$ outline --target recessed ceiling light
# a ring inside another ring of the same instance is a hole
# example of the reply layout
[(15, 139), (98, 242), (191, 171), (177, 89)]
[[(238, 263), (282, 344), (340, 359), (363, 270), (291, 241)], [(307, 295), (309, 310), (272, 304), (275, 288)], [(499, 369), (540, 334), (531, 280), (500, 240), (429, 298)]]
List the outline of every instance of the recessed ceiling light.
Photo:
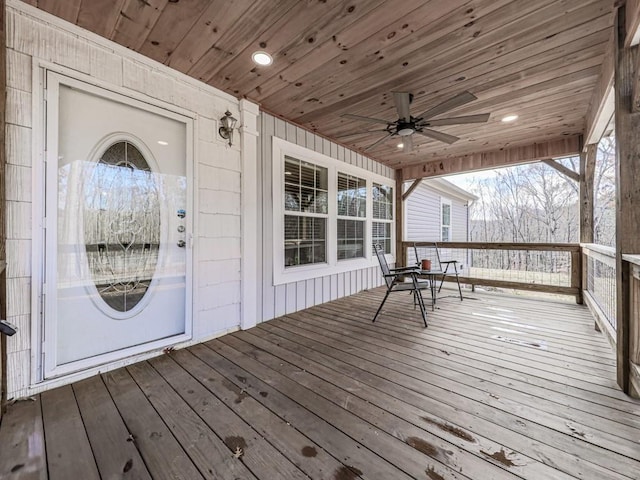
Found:
[(518, 115), (514, 114), (510, 114), (512, 115), (508, 115), (502, 118), (502, 122), (507, 123), (513, 122), (518, 119)]
[(160, 145), (165, 146), (169, 145), (169, 143), (165, 141), (159, 140), (157, 143)]
[(259, 65), (266, 66), (271, 65), (273, 61), (272, 56), (267, 53), (263, 51), (257, 51), (252, 54), (252, 59), (255, 63)]
[(399, 143), (398, 145), (397, 143), (397, 148), (403, 148), (404, 146), (404, 144), (403, 143)]

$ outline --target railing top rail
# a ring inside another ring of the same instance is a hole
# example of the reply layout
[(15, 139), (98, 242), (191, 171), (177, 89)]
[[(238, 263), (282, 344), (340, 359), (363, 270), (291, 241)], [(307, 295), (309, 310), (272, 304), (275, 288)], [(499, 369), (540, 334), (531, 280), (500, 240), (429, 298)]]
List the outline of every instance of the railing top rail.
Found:
[(622, 256), (623, 260), (624, 260), (635, 265), (636, 265), (640, 266), (640, 255), (636, 254), (623, 254)]
[(609, 257), (614, 258), (616, 257), (615, 248), (598, 244), (590, 243), (584, 243), (580, 245), (583, 249), (584, 253), (588, 255), (589, 252), (596, 252)]
[(545, 251), (557, 251), (580, 252), (580, 244), (566, 243), (520, 243), (498, 242), (444, 242), (422, 241), (404, 241), (402, 246), (409, 247), (415, 245), (419, 247), (432, 247), (437, 243), (438, 247), (443, 248), (477, 249), (498, 250), (522, 250)]

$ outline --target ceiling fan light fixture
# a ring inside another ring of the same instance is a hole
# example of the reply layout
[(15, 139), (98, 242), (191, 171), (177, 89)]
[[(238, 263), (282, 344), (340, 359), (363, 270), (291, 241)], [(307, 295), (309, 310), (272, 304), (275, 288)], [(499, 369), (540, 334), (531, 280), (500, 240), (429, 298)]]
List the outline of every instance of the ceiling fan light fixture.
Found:
[(398, 145), (397, 143), (397, 148), (402, 149), (404, 147), (404, 143), (399, 143)]
[(516, 114), (512, 114), (504, 116), (501, 121), (504, 123), (510, 123), (515, 121), (518, 119), (518, 115)]
[(407, 136), (411, 135), (416, 131), (412, 128), (408, 127), (403, 127), (398, 130), (397, 133), (400, 136)]
[(253, 62), (259, 65), (263, 66), (267, 66), (272, 64), (273, 62), (273, 58), (267, 53), (263, 51), (257, 51), (252, 54), (252, 58)]

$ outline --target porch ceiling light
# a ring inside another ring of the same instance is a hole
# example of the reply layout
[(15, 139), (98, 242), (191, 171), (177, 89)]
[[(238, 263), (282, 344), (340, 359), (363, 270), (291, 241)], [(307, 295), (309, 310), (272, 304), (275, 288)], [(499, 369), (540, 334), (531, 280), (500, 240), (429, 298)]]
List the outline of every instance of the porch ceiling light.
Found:
[(219, 134), (223, 139), (228, 140), (229, 147), (232, 146), (233, 136), (233, 130), (238, 120), (232, 116), (231, 112), (227, 110), (224, 115), (220, 120)]
[(399, 143), (398, 145), (397, 143), (397, 148), (401, 149), (402, 147), (403, 149), (404, 145), (403, 143)]
[(510, 114), (502, 118), (502, 122), (505, 123), (509, 123), (513, 122), (518, 119), (518, 115), (514, 114)]
[(252, 54), (252, 58), (253, 62), (259, 65), (263, 66), (267, 66), (272, 64), (273, 60), (271, 56), (267, 53), (263, 51), (257, 51)]

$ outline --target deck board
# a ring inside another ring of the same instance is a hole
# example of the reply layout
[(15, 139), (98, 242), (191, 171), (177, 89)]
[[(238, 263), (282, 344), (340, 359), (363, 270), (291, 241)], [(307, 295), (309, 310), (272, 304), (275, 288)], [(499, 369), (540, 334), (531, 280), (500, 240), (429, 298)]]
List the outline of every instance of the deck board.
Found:
[(585, 307), (563, 302), (466, 292), (464, 302), (444, 294), (428, 317), (429, 327), (425, 329), (409, 295), (392, 295), (375, 325), (371, 320), (384, 292), (375, 289), (275, 319), (256, 327), (63, 387), (12, 406), (0, 425), (0, 478), (11, 480), (57, 478), (84, 467), (82, 478), (218, 478), (227, 480), (370, 479), (488, 479), (503, 480), (638, 479), (640, 470), (640, 402), (625, 396), (615, 385), (615, 354), (604, 337), (593, 329), (593, 319)]

